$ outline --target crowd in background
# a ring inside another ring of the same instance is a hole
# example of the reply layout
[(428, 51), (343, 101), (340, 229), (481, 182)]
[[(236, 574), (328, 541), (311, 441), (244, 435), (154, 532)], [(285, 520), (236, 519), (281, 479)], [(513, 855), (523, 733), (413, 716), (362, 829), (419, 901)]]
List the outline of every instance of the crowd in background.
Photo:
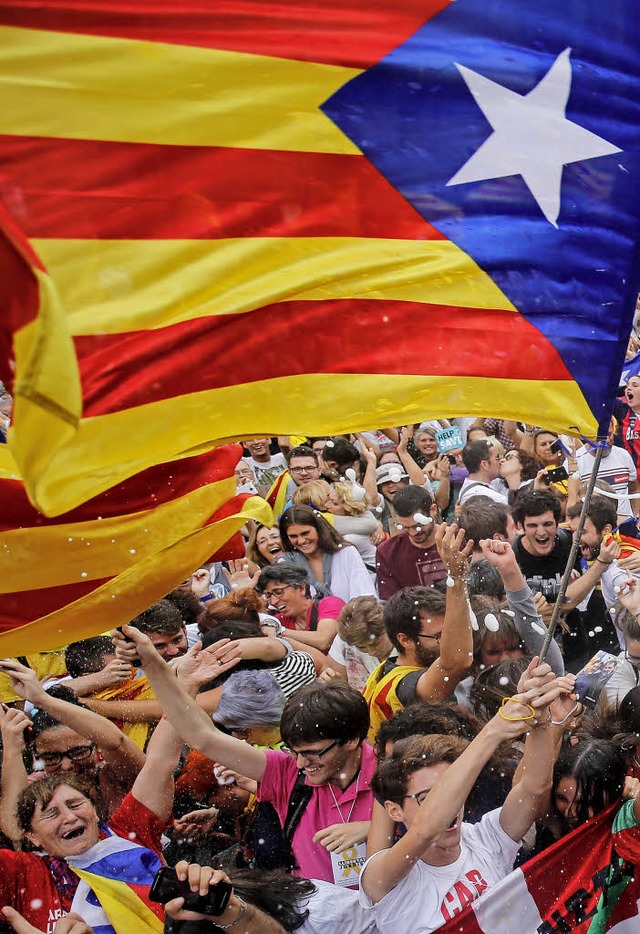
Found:
[[(55, 933), (130, 930), (270, 932), (435, 932), (498, 881), (617, 801), (617, 827), (638, 824), (637, 781), (640, 777), (640, 544), (635, 537), (640, 443), (640, 379), (632, 377), (616, 407), (557, 625), (543, 662), (538, 661), (567, 563), (597, 445), (542, 428), (495, 419), (446, 419), (346, 436), (248, 439), (236, 470), (238, 490), (266, 497), (275, 510), (272, 527), (248, 523), (245, 559), (195, 568), (190, 578), (121, 629), (62, 647), (61, 651), (2, 660), (0, 897), (6, 930)], [(193, 896), (232, 885), (226, 905), (188, 907), (175, 886), (184, 881)], [(154, 879), (161, 866), (176, 867), (173, 889), (156, 902)], [(576, 686), (585, 669), (597, 675), (595, 698), (583, 697)]]

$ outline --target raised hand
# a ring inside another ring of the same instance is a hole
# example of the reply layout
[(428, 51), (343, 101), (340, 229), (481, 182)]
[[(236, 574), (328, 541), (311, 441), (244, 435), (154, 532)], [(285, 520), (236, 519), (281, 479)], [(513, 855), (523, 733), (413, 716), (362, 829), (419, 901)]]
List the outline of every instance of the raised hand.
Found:
[(465, 545), (465, 532), (454, 523), (450, 525), (443, 523), (437, 526), (435, 539), (438, 552), (446, 566), (450, 577), (455, 580), (468, 577), (469, 567), (468, 558), (472, 551), (474, 542), (470, 539)]

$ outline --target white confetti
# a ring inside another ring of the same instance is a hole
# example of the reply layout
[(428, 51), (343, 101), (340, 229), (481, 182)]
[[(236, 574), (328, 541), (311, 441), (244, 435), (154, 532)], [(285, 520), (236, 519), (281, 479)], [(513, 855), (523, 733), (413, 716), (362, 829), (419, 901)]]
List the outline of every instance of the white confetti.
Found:
[(484, 622), (486, 629), (491, 632), (495, 632), (499, 631), (500, 625), (498, 620), (494, 614), (488, 613), (485, 617)]
[(454, 587), (455, 585), (455, 581), (451, 575), (447, 575), (446, 583), (447, 587)]
[(428, 525), (433, 521), (431, 517), (426, 516), (423, 514), (418, 512), (414, 514), (413, 518), (416, 523), (423, 525)]
[(507, 686), (509, 682), (509, 678), (505, 676), (501, 676), (499, 680), (499, 684), (502, 686)]
[(538, 633), (542, 635), (546, 635), (546, 629), (537, 623), (533, 621), (531, 623), (531, 628)]

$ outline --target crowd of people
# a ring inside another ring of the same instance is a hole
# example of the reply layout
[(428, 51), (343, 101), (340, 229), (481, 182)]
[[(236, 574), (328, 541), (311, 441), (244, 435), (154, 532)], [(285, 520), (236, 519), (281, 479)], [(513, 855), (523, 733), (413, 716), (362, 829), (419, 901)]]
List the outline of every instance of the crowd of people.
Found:
[[(236, 471), (238, 490), (263, 496), (273, 505), (274, 525), (247, 525), (245, 559), (195, 568), (189, 579), (119, 629), (67, 645), (58, 652), (0, 660), (2, 758), (0, 880), (1, 930), (54, 934), (123, 931), (343, 932), (351, 934), (437, 931), (512, 871), (614, 804), (618, 828), (640, 823), (640, 543), (633, 534), (640, 455), (640, 379), (633, 377), (615, 413), (555, 632), (546, 638), (582, 510), (586, 484), (597, 447), (541, 428), (495, 419), (437, 421), (340, 437), (248, 439)], [(611, 661), (593, 704), (578, 691), (580, 679), (598, 652)]]

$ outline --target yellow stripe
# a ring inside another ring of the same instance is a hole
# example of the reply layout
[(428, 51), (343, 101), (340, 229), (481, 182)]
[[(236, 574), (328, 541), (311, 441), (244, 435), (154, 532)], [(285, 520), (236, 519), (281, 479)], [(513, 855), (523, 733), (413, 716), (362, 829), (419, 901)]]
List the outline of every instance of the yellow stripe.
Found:
[(195, 531), (174, 545), (146, 558), (111, 581), (72, 604), (16, 630), (0, 634), (0, 657), (23, 655), (37, 645), (42, 651), (59, 648), (62, 640), (66, 643), (94, 636), (127, 622), (176, 586), (220, 548), (250, 519), (270, 525), (273, 520), (271, 511), (259, 497), (252, 497), (244, 506), (242, 512)]
[(170, 241), (38, 240), (32, 241), (55, 283), (68, 316), (68, 325), (73, 335), (122, 332), (161, 327), (205, 316), (243, 313), (276, 302), (302, 300), (326, 300), (347, 298), (389, 300), (516, 310), (487, 274), (451, 241), (386, 240), (357, 238), (249, 238), (211, 241)]
[(107, 878), (73, 866), (74, 871), (92, 890), (98, 898), (99, 902), (116, 934), (131, 934), (132, 930), (139, 934), (162, 934), (165, 925), (124, 881)]
[(319, 106), (360, 70), (251, 54), (126, 39), (1, 27), (2, 69), (0, 76), (0, 133), (19, 135), (33, 135), (173, 145), (231, 146), (245, 148), (360, 154), (356, 146), (319, 110)]
[(598, 427), (577, 385), (570, 381), (538, 381), (478, 378), (313, 373), (232, 386), (159, 401), (137, 408), (84, 420), (73, 442), (61, 452), (33, 491), (45, 510), (55, 513), (65, 511), (134, 473), (175, 452), (215, 439), (302, 434), (337, 434), (386, 425), (414, 423), (426, 418), (464, 416), (493, 416), (535, 423), (544, 411), (545, 426), (569, 434), (569, 426), (578, 425), (585, 434), (595, 436)]
[[(235, 477), (202, 487), (168, 503), (135, 514), (107, 519), (19, 529), (3, 533), (3, 547), (0, 551), (0, 593), (11, 593), (112, 577), (171, 544), (198, 528), (236, 493)], [(38, 567), (38, 573), (34, 577), (33, 568)]]

